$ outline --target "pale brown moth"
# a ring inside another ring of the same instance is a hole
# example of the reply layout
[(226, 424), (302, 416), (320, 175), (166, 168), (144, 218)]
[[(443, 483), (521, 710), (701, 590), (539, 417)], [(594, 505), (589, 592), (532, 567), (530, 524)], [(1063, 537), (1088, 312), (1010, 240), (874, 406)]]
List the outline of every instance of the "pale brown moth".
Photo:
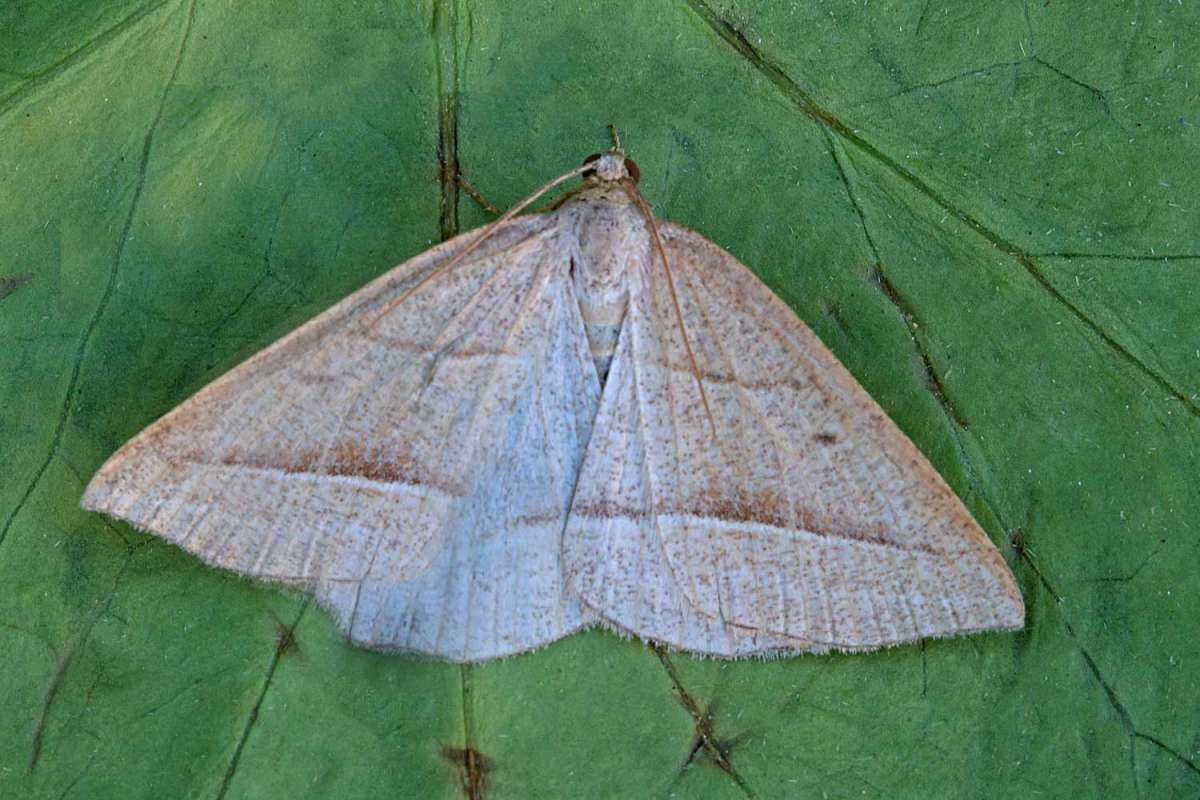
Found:
[[(614, 135), (614, 148), (553, 181), (495, 221), (403, 263), (215, 381), (126, 444), (105, 463), (88, 486), (82, 504), (161, 535), (219, 568), (312, 591), (354, 643), (472, 662), (529, 650), (596, 623), (689, 651), (723, 657), (871, 649), (919, 639), (1023, 626), (1023, 602), (1003, 558), (937, 472), (813, 333), (742, 264), (694, 231), (655, 218), (636, 188), (637, 170)], [(516, 216), (539, 195), (579, 174), (583, 183), (551, 212)]]

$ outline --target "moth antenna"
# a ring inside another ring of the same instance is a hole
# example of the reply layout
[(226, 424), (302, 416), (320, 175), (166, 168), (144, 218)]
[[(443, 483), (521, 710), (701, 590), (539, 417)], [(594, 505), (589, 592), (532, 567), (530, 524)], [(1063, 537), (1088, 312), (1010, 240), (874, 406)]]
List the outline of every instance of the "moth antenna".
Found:
[(613, 149), (615, 152), (623, 155), (624, 151), (622, 147), (619, 132), (617, 128), (614, 124), (609, 124), (608, 127), (614, 145)]
[(632, 199), (646, 221), (651, 232), (655, 248), (663, 264), (670, 296), (674, 312), (697, 386), (705, 413), (710, 425), (714, 440), (718, 439), (714, 419), (712, 415), (698, 365), (692, 349), (676, 294), (667, 256), (651, 210), (645, 200), (629, 180), (621, 180), (621, 186)]
[(396, 298), (387, 303), (373, 314), (368, 325), (368, 330), (373, 329), (381, 318), (403, 302), (425, 285), (460, 262), (486, 240), (502, 225), (510, 220), (543, 195), (566, 181), (581, 174), (585, 171), (592, 168), (590, 164), (584, 164), (551, 180), (520, 201), (494, 221), (488, 224), (470, 244), (451, 259), (435, 269), (413, 286)]

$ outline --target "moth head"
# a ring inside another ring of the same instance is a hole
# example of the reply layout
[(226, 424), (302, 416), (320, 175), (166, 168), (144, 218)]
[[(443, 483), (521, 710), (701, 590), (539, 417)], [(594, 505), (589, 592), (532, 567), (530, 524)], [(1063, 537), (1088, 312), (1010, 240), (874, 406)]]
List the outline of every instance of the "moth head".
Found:
[(636, 163), (619, 152), (594, 153), (583, 160), (583, 164), (592, 166), (582, 174), (585, 179), (592, 179), (601, 182), (618, 182), (629, 178), (636, 186), (640, 177), (640, 171)]

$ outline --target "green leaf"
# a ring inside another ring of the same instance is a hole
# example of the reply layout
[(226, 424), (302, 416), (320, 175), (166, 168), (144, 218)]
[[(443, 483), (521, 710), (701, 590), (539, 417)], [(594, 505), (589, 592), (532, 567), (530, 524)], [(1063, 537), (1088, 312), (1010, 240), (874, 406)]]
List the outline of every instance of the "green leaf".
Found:
[[(7, 5), (0, 12), (0, 578), (0, 795), (15, 797), (461, 797), (478, 787), (484, 797), (1180, 797), (1200, 794), (1200, 597), (1195, 593), (1200, 461), (1200, 160), (1196, 65), (1200, 20), (1192, 3), (747, 3), (358, 2), (125, 2)], [(1028, 630), (925, 643), (876, 653), (729, 663), (664, 654), (600, 630), (579, 634), (535, 653), (471, 668), (350, 648), (307, 600), (210, 569), (170, 545), (77, 507), (83, 484), (120, 443), (239, 361), (394, 264), (486, 218), (446, 177), (452, 163), (502, 208), (605, 145), (608, 122), (619, 125), (658, 215), (695, 228), (750, 266), (810, 324), (951, 482), (1010, 561), (1028, 604)]]

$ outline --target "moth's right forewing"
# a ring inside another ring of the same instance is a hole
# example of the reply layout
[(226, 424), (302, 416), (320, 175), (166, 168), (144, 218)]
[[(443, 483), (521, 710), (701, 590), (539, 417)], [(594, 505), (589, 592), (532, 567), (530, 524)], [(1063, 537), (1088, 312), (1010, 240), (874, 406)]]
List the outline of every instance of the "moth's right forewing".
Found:
[(659, 497), (647, 451), (645, 427), (637, 383), (636, 365), (640, 354), (635, 351), (631, 328), (627, 324), (618, 343), (564, 536), (564, 562), (571, 588), (610, 625), (648, 639), (700, 653), (729, 657), (776, 651), (800, 651), (820, 649), (798, 639), (738, 626), (702, 610), (688, 596), (683, 584), (678, 580), (663, 545), (657, 521)]

